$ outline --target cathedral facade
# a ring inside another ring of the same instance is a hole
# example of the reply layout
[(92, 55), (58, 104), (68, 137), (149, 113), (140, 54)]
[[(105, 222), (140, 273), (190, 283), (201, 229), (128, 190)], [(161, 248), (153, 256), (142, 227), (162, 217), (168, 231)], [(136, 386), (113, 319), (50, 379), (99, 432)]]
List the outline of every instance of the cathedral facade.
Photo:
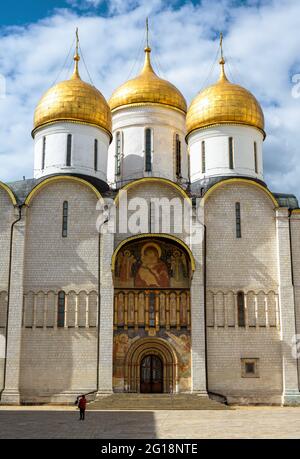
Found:
[(44, 94), (36, 107), (32, 134), (34, 146), (34, 178), (0, 185), (0, 391), (2, 404), (41, 403), (73, 403), (78, 394), (93, 393), (96, 397), (116, 393), (182, 393), (226, 398), (229, 403), (300, 404), (300, 372), (296, 338), (300, 331), (300, 210), (296, 196), (271, 192), (264, 181), (263, 168), (264, 116), (259, 103), (250, 92), (228, 80), (222, 54), (219, 81), (198, 93), (188, 109), (184, 97), (176, 87), (156, 74), (151, 64), (151, 49), (146, 46), (144, 66), (140, 74), (117, 89), (108, 102), (97, 89), (80, 78), (78, 48), (75, 55), (74, 73), (69, 80), (58, 83)]

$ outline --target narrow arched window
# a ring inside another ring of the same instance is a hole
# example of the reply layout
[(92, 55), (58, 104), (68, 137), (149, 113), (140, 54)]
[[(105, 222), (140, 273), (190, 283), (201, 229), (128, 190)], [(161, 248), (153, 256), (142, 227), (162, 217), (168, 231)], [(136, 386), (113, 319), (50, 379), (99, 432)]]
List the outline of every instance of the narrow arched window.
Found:
[(257, 149), (257, 144), (258, 143), (254, 142), (254, 159), (255, 173), (258, 173), (258, 164)]
[(64, 291), (60, 291), (58, 294), (58, 300), (57, 319), (57, 327), (59, 328), (63, 328), (65, 325), (65, 298), (66, 296)]
[(151, 172), (152, 168), (152, 134), (151, 129), (147, 128), (145, 131), (145, 171), (147, 172)]
[(206, 156), (205, 145), (205, 141), (202, 141), (201, 146), (201, 151), (202, 167), (202, 173), (204, 174), (206, 171)]
[(43, 139), (42, 154), (42, 170), (46, 169), (45, 168), (45, 164), (46, 150), (46, 138), (44, 135)]
[(230, 169), (234, 169), (234, 159), (233, 142), (233, 138), (231, 137), (229, 137), (229, 167)]
[(115, 175), (118, 176), (121, 174), (121, 141), (122, 141), (121, 137), (121, 133), (120, 131), (116, 133), (116, 142), (115, 161)]
[(67, 151), (66, 162), (66, 166), (71, 166), (72, 156), (72, 135), (70, 134), (68, 134), (67, 139)]
[(242, 237), (241, 232), (241, 207), (239, 202), (238, 201), (235, 205), (236, 221), (236, 236), (237, 238), (241, 238)]
[(94, 141), (94, 170), (97, 171), (98, 169), (98, 141), (96, 138)]
[(177, 133), (175, 139), (176, 157), (176, 177), (179, 178), (181, 177), (181, 143), (180, 138), (178, 134)]
[(238, 317), (238, 326), (241, 327), (245, 327), (245, 297), (244, 292), (238, 292), (237, 295), (237, 299)]
[(68, 203), (66, 200), (63, 204), (63, 213), (62, 230), (62, 237), (67, 237), (68, 233)]

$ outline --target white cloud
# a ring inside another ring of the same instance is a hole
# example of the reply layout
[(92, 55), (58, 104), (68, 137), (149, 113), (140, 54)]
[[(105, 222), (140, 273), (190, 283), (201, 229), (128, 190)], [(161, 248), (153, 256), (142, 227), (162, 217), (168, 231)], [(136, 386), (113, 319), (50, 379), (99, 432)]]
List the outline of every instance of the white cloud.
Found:
[[(273, 191), (296, 192), (300, 196), (300, 159), (299, 155), (300, 135), (299, 125), (300, 99), (292, 98), (292, 75), (300, 72), (299, 28), (300, 4), (297, 0), (284, 0), (250, 1), (242, 6), (233, 0), (223, 0), (217, 3), (205, 0), (196, 5), (189, 1), (178, 7), (176, 1), (154, 0), (150, 2), (145, 0), (128, 1), (112, 0), (107, 6), (110, 13), (107, 17), (99, 17), (95, 9), (79, 10), (74, 8), (58, 10), (51, 16), (35, 24), (3, 30), (0, 39), (0, 73), (6, 76), (7, 97), (0, 100), (1, 131), (0, 138), (0, 178), (5, 181), (32, 176), (33, 160), (33, 146), (30, 136), (34, 107), (42, 93), (51, 86), (56, 79), (72, 43), (75, 27), (79, 25), (82, 50), (91, 75), (96, 86), (108, 97), (115, 88), (137, 72), (141, 64), (145, 16), (150, 16), (154, 66), (162, 69), (161, 75), (176, 84), (190, 102), (202, 86), (217, 80), (217, 64), (211, 76), (207, 78), (218, 48), (218, 32), (223, 29), (225, 35), (224, 46), (228, 64), (228, 71), (233, 80), (251, 90), (261, 102), (265, 113), (267, 136), (264, 147), (266, 181)], [(81, 62), (82, 78), (89, 79), (84, 68)], [(100, 0), (84, 0), (87, 6), (88, 2), (101, 5)], [(68, 77), (68, 72), (66, 68), (60, 75), (60, 79)], [(72, 65), (71, 56), (67, 66)]]

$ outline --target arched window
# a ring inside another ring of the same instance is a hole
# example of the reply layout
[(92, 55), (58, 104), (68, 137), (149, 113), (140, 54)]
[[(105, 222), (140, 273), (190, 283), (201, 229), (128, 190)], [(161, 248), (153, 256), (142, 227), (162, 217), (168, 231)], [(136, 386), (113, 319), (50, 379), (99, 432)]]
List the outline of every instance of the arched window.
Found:
[(151, 172), (152, 168), (152, 132), (150, 128), (147, 128), (145, 131), (145, 171), (147, 172)]
[(115, 161), (115, 175), (118, 176), (121, 174), (121, 133), (119, 130), (116, 134), (116, 142)]
[(205, 141), (202, 141), (201, 146), (201, 150), (202, 166), (202, 173), (204, 174), (206, 171), (206, 156), (205, 145)]
[(257, 150), (257, 144), (258, 143), (254, 142), (254, 159), (255, 173), (258, 173), (258, 165)]
[(58, 294), (58, 301), (57, 320), (57, 327), (59, 328), (63, 328), (65, 325), (65, 293), (64, 291), (60, 291)]
[(180, 138), (178, 134), (176, 134), (175, 140), (176, 158), (176, 177), (179, 178), (181, 177), (181, 143)]
[(238, 316), (238, 326), (241, 327), (245, 327), (245, 297), (244, 292), (241, 292), (241, 291), (237, 293), (237, 298)]
[(63, 213), (62, 230), (62, 237), (67, 237), (68, 233), (68, 203), (66, 200), (63, 204)]
[(97, 171), (98, 169), (98, 141), (96, 138), (94, 141), (94, 170)]
[(46, 138), (44, 135), (43, 139), (42, 154), (42, 170), (46, 169), (45, 168), (45, 164), (46, 148)]
[(72, 154), (72, 135), (70, 134), (68, 134), (67, 139), (67, 151), (66, 162), (66, 166), (71, 166)]
[(238, 201), (235, 205), (236, 219), (236, 236), (237, 238), (241, 238), (242, 237), (241, 232), (241, 211), (240, 204)]
[(229, 167), (230, 169), (234, 169), (234, 159), (233, 142), (233, 138), (231, 137), (229, 137)]

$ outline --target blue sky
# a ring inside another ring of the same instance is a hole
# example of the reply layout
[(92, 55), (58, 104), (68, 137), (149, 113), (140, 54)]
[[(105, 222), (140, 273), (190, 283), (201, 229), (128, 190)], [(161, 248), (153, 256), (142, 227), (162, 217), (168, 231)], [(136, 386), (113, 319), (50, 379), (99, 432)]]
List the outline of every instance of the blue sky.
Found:
[[(105, 16), (109, 15), (109, 1), (102, 0), (88, 1), (86, 2), (78, 0), (15, 0), (12, 2), (3, 2), (1, 6), (0, 25), (2, 26), (15, 25), (21, 25), (35, 22), (51, 15), (55, 9), (72, 9), (86, 15), (95, 13), (100, 14)], [(266, 3), (262, 0), (232, 0), (232, 4), (236, 6), (248, 4), (261, 4)], [(177, 8), (187, 3), (185, 0), (173, 0), (168, 2), (173, 8)], [(131, 3), (133, 7), (138, 1), (131, 2), (127, 0), (120, 0), (120, 3)], [(190, 3), (197, 5), (197, 4), (201, 4), (201, 0), (192, 0)]]
[(8, 25), (20, 25), (36, 21), (48, 16), (48, 15), (52, 13), (54, 8), (63, 8), (68, 6), (66, 0), (18, 0), (11, 2), (2, 2), (0, 20), (0, 24), (5, 26)]
[[(83, 2), (75, 0), (15, 0), (12, 2), (2, 2), (0, 20), (0, 25), (22, 25), (40, 20), (52, 14), (55, 9), (62, 8), (70, 8), (83, 14), (91, 14), (95, 13), (107, 16), (109, 13), (109, 1), (99, 1)], [(172, 0), (172, 8), (176, 8), (185, 3), (185, 0)], [(201, 1), (194, 0), (190, 3), (198, 4), (202, 2)], [(243, 0), (241, 1), (237, 1), (234, 3), (245, 3)], [(132, 5), (139, 3), (137, 2), (132, 2)], [(121, 0), (125, 3), (129, 0)]]
[[(75, 27), (79, 27), (81, 44), (85, 60), (95, 85), (108, 99), (114, 89), (138, 72), (143, 58), (144, 25), (146, 16), (150, 17), (152, 54), (154, 66), (161, 76), (168, 79), (180, 89), (189, 103), (201, 88), (215, 81), (219, 75), (216, 60), (219, 31), (224, 32), (224, 51), (227, 62), (227, 71), (231, 80), (249, 89), (261, 103), (265, 115), (267, 136), (264, 146), (264, 158), (265, 180), (273, 191), (297, 193), (300, 199), (300, 98), (295, 97), (294, 86), (300, 76), (300, 0), (221, 0), (217, 1), (163, 0), (20, 0), (12, 2), (2, 2), (0, 20), (0, 85), (6, 83), (5, 97), (0, 98), (0, 180), (8, 181), (33, 176), (33, 143), (30, 135), (34, 109), (41, 95), (58, 79), (69, 78), (68, 68), (72, 65), (72, 53), (62, 69), (74, 38)], [(81, 60), (81, 74), (84, 80), (89, 78)]]

